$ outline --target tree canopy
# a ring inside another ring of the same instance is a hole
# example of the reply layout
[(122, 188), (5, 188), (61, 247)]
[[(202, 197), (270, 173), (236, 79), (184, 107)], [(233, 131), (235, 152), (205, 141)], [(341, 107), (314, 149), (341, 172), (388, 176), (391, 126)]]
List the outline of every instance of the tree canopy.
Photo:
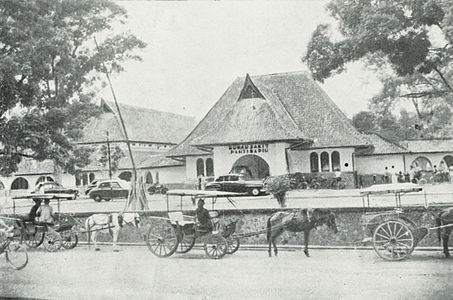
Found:
[(444, 134), (441, 129), (452, 122), (450, 109), (453, 105), (453, 0), (348, 0), (333, 0), (327, 6), (328, 13), (337, 21), (338, 27), (335, 36), (328, 24), (320, 24), (313, 33), (303, 60), (309, 67), (315, 79), (321, 82), (328, 78), (344, 71), (350, 62), (361, 61), (379, 74), (383, 84), (382, 92), (370, 101), (370, 109), (378, 118), (388, 115), (397, 104), (409, 104), (415, 110), (417, 122), (422, 130), (435, 134)]
[[(125, 21), (127, 17), (126, 11), (115, 3), (105, 0), (5, 0), (0, 3), (0, 173), (9, 174), (17, 170), (17, 165), (24, 156), (39, 160), (51, 159), (67, 170), (74, 171), (75, 166), (87, 163), (83, 158), (90, 149), (76, 148), (73, 143), (81, 136), (81, 130), (88, 119), (100, 113), (93, 103), (95, 96), (92, 87), (101, 81), (102, 72), (117, 73), (123, 71), (122, 63), (127, 60), (140, 60), (135, 51), (146, 45), (131, 33), (114, 33), (114, 25)], [(96, 35), (103, 35), (97, 50), (93, 39)], [(104, 64), (108, 70), (103, 69)]]

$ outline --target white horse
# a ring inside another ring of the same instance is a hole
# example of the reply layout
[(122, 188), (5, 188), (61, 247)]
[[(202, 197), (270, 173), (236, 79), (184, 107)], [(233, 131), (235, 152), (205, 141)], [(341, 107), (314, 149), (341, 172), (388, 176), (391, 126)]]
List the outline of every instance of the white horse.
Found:
[(112, 235), (113, 241), (113, 251), (118, 252), (117, 242), (119, 233), (123, 225), (128, 225), (136, 228), (140, 228), (140, 217), (138, 213), (129, 213), (98, 214), (92, 215), (86, 219), (85, 224), (85, 228), (87, 232), (88, 241), (88, 245), (90, 245), (90, 241), (92, 241), (94, 245), (95, 250), (98, 251), (101, 249), (97, 246), (96, 239), (99, 232), (108, 232)]

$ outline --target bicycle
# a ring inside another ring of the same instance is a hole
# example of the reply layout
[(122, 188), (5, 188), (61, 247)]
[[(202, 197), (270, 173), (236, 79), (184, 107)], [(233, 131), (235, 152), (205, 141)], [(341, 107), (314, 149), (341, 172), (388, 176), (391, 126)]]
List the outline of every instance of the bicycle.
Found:
[(0, 231), (0, 254), (5, 253), (7, 263), (16, 270), (20, 270), (24, 268), (28, 263), (28, 255), (26, 249), (26, 247), (17, 240), (14, 239), (15, 236), (13, 232)]

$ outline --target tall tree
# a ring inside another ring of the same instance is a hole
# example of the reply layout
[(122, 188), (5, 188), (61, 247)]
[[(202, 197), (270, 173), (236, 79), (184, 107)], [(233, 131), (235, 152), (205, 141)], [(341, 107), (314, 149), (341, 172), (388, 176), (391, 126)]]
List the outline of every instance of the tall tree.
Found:
[(371, 102), (372, 109), (381, 110), (380, 113), (390, 110), (399, 102), (411, 103), (417, 114), (418, 123), (422, 123), (425, 130), (435, 132), (444, 125), (451, 122), (450, 109), (453, 105), (453, 0), (352, 0), (348, 1), (332, 0), (326, 8), (338, 23), (338, 31), (341, 37), (337, 39), (332, 38), (329, 25), (320, 24), (314, 32), (303, 60), (309, 67), (315, 79), (321, 81), (345, 70), (349, 62), (361, 60), (381, 75), (384, 87), (381, 94), (373, 98)]
[[(72, 143), (80, 137), (82, 126), (86, 119), (99, 113), (93, 105), (92, 101), (94, 96), (91, 87), (101, 80), (103, 64), (107, 66), (109, 74), (123, 71), (122, 63), (127, 59), (140, 60), (134, 50), (146, 47), (144, 43), (130, 33), (115, 34), (113, 27), (116, 23), (124, 22), (127, 17), (126, 11), (116, 4), (108, 0), (0, 0), (0, 172), (5, 175), (17, 170), (17, 165), (24, 156), (39, 160), (52, 159), (59, 165), (69, 170), (74, 170), (74, 165), (83, 161), (74, 158), (80, 155), (84, 156), (89, 149), (75, 149)], [(93, 38), (97, 33), (107, 37), (100, 43), (99, 51), (95, 49)]]

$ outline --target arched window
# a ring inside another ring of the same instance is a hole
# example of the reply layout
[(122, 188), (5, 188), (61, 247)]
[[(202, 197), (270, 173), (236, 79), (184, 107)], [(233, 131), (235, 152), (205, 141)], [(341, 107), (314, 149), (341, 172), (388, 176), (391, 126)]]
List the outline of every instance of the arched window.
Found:
[(94, 173), (90, 173), (89, 176), (89, 182), (91, 183), (95, 178), (95, 174)]
[(316, 152), (312, 152), (310, 155), (310, 168), (311, 172), (319, 172), (318, 155)]
[(328, 172), (330, 171), (329, 158), (329, 154), (326, 152), (322, 152), (321, 155), (321, 168), (322, 172)]
[(157, 170), (156, 174), (155, 178), (156, 176), (156, 183), (159, 183), (159, 173)]
[(148, 171), (146, 175), (146, 183), (149, 184), (153, 184), (153, 179), (152, 175), (150, 171)]
[(131, 180), (132, 174), (130, 171), (125, 171), (121, 173), (120, 173), (118, 177), (119, 178), (128, 182), (132, 181)]
[(75, 182), (76, 186), (80, 186), (81, 184), (81, 175), (80, 173), (76, 173), (75, 176)]
[(83, 173), (82, 176), (82, 182), (84, 186), (87, 185), (88, 185), (88, 177), (87, 173)]
[(207, 158), (206, 161), (206, 176), (214, 176), (214, 171), (213, 162), (212, 158)]
[(200, 159), (197, 159), (196, 163), (197, 173), (197, 177), (200, 176), (204, 176), (205, 172), (204, 174), (204, 162), (202, 158), (198, 158)]
[(0, 181), (0, 190), (4, 190), (5, 188), (4, 184), (2, 184), (4, 183)]
[(340, 171), (341, 169), (340, 159), (340, 155), (338, 151), (333, 151), (331, 154), (332, 167), (332, 171), (336, 171), (336, 170)]
[(18, 177), (12, 182), (11, 186), (11, 190), (28, 189), (29, 185), (27, 180), (26, 179), (22, 177)]
[(37, 185), (42, 182), (54, 182), (54, 179), (52, 177), (48, 176), (40, 176), (37, 180), (35, 184), (36, 185)]

